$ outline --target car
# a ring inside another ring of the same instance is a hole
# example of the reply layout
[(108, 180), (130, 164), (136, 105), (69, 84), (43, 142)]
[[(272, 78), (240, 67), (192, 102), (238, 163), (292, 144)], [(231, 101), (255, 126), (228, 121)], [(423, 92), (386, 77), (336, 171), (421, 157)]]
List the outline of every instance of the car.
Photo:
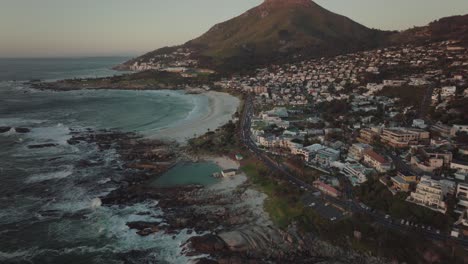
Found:
[(329, 219), (332, 221), (334, 221), (338, 218), (335, 217), (333, 217)]
[(440, 230), (436, 230), (436, 233), (439, 234), (440, 234)]
[(323, 205), (328, 206), (330, 205), (330, 202), (328, 202)]
[(308, 206), (313, 207), (316, 205), (314, 201), (313, 203), (312, 203)]
[(385, 219), (389, 219), (390, 217), (391, 216), (387, 214), (386, 216), (385, 214)]

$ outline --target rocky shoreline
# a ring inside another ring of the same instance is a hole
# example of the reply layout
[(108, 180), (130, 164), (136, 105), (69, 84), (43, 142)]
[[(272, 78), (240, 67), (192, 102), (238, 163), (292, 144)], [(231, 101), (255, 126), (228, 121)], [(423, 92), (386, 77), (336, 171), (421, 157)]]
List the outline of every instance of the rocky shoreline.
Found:
[[(181, 252), (191, 259), (192, 263), (344, 263), (384, 263), (379, 259), (337, 248), (316, 238), (310, 234), (302, 234), (292, 225), (286, 230), (280, 230), (273, 225), (263, 210), (263, 201), (267, 197), (253, 188), (243, 173), (223, 180), (212, 186), (202, 186), (194, 185), (163, 188), (153, 186), (148, 183), (168, 170), (182, 159), (194, 159), (183, 153), (177, 143), (146, 139), (137, 134), (106, 130), (94, 131), (89, 129), (84, 131), (70, 131), (71, 137), (67, 142), (71, 145), (86, 144), (94, 144), (102, 151), (114, 149), (123, 165), (116, 169), (123, 173), (124, 177), (117, 179), (110, 179), (119, 187), (99, 199), (103, 206), (115, 206), (132, 205), (142, 202), (153, 201), (157, 202), (157, 207), (163, 212), (162, 216), (154, 217), (154, 221), (138, 222), (128, 222), (126, 226), (142, 237), (161, 234), (173, 236), (183, 232), (191, 237), (181, 245)], [(219, 157), (201, 157), (200, 160), (212, 160), (224, 169), (240, 166), (230, 159)], [(95, 165), (85, 160), (78, 165), (85, 168)], [(33, 148), (54, 147), (45, 144), (29, 146)], [(128, 252), (128, 259), (133, 254), (138, 254), (138, 252)], [(2, 130), (10, 131), (10, 128)]]
[[(254, 189), (243, 173), (213, 186), (200, 186), (196, 185), (162, 188), (148, 186), (148, 178), (143, 177), (127, 185), (123, 185), (102, 199), (103, 205), (114, 205), (131, 204), (151, 200), (158, 201), (158, 207), (163, 213), (163, 219), (157, 219), (147, 222), (128, 222), (127, 226), (141, 236), (147, 236), (161, 232), (168, 235), (175, 235), (181, 232), (185, 232), (193, 236), (181, 245), (182, 253), (191, 258), (193, 263), (333, 263), (386, 263), (380, 259), (335, 247), (318, 239), (311, 234), (301, 234), (294, 225), (285, 230), (280, 230), (273, 225), (263, 210), (263, 201), (267, 197)], [(224, 169), (235, 166), (235, 161), (220, 157), (202, 157), (195, 160), (210, 160), (215, 162)], [(194, 158), (179, 152), (179, 156), (193, 160)]]

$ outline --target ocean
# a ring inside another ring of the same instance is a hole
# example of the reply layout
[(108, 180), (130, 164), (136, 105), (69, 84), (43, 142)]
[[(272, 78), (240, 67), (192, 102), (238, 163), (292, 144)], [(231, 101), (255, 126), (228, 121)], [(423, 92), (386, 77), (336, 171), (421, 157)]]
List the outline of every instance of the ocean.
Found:
[[(21, 134), (12, 129), (0, 135), (0, 263), (186, 263), (188, 259), (180, 254), (180, 246), (189, 236), (185, 231), (175, 235), (158, 234), (142, 238), (127, 227), (126, 223), (132, 221), (153, 221), (161, 215), (155, 200), (130, 206), (102, 206), (98, 198), (118, 187), (112, 180), (121, 177), (124, 170), (115, 169), (122, 165), (116, 152), (111, 148), (102, 152), (93, 144), (69, 145), (70, 131), (83, 131), (87, 129), (111, 129), (157, 136), (158, 130), (170, 127), (178, 123), (204, 115), (209, 110), (207, 97), (201, 95), (195, 96), (176, 91), (86, 91), (82, 90), (62, 92), (32, 90), (24, 81), (33, 79), (50, 80), (84, 77), (107, 76), (121, 73), (110, 70), (111, 67), (125, 60), (125, 58), (86, 58), (82, 59), (0, 59), (0, 127), (24, 127), (30, 129), (29, 133)], [(48, 148), (30, 149), (31, 144), (55, 144)], [(77, 166), (83, 159), (97, 165), (90, 167)]]

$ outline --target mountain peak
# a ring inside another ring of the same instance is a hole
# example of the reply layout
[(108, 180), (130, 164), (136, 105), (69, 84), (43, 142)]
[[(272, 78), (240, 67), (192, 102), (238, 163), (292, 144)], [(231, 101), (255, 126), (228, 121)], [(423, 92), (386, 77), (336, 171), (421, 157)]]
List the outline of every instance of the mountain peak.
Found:
[(309, 0), (265, 0), (263, 4), (261, 5), (266, 6), (300, 6), (309, 7), (313, 5), (314, 4), (313, 1)]

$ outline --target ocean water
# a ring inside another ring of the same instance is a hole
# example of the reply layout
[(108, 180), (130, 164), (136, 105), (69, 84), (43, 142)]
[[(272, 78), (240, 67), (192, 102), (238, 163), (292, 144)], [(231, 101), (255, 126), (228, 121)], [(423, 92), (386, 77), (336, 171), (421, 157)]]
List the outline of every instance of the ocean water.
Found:
[(173, 168), (162, 175), (151, 183), (155, 186), (162, 187), (184, 185), (211, 185), (216, 183), (220, 180), (213, 177), (213, 173), (220, 173), (222, 169), (216, 164), (212, 162), (203, 162), (199, 163), (186, 163), (178, 164)]
[[(120, 74), (108, 69), (117, 63), (122, 62), (122, 58), (92, 58), (88, 59), (16, 60), (0, 60), (0, 126), (31, 128), (31, 132), (23, 135), (12, 130), (0, 134), (0, 263), (186, 263), (188, 259), (180, 254), (180, 246), (189, 236), (185, 232), (172, 236), (157, 234), (142, 238), (126, 226), (127, 221), (154, 221), (161, 216), (156, 200), (129, 206), (104, 207), (97, 198), (111, 191), (117, 187), (113, 180), (122, 179), (121, 161), (113, 149), (99, 151), (94, 144), (67, 145), (71, 130), (98, 129), (116, 129), (124, 131), (134, 131), (148, 135), (155, 134), (160, 129), (203, 114), (207, 109), (207, 99), (203, 96), (194, 96), (172, 91), (72, 91), (66, 92), (38, 91), (29, 88), (26, 83), (12, 80), (42, 79), (47, 80), (98, 75), (102, 76)], [(41, 149), (28, 149), (29, 144), (53, 143), (57, 146)], [(80, 166), (82, 160), (93, 162), (91, 167)]]

